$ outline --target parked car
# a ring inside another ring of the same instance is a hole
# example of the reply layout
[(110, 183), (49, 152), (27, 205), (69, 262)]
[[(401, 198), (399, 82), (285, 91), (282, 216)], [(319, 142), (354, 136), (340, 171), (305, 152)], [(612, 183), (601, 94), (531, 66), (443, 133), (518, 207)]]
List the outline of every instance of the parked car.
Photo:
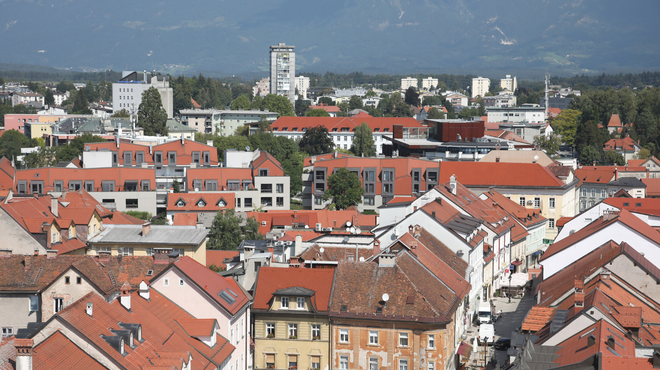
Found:
[(500, 338), (496, 340), (494, 344), (494, 348), (497, 350), (507, 350), (511, 345), (511, 339), (509, 338)]

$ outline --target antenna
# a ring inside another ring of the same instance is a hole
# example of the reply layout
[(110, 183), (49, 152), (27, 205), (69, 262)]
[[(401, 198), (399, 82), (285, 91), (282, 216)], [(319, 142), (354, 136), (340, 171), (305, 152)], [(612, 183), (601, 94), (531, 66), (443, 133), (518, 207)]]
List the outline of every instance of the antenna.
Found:
[(389, 295), (386, 293), (385, 292), (382, 296), (382, 300), (385, 302), (387, 302), (389, 299)]

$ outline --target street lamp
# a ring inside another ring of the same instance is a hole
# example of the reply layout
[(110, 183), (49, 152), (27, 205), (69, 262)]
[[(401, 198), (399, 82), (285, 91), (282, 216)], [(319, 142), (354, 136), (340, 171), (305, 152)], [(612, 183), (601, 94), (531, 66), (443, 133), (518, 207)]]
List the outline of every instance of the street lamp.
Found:
[(509, 293), (508, 295), (509, 303), (511, 303), (511, 284), (512, 274), (511, 271), (508, 279), (509, 281)]

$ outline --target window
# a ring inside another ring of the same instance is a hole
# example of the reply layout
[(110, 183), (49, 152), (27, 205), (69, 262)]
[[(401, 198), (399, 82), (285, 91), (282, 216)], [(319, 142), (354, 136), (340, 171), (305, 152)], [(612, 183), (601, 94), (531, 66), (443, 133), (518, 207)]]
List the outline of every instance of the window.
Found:
[(311, 369), (316, 370), (320, 369), (320, 356), (312, 356), (311, 359)]
[(297, 297), (297, 309), (304, 309), (305, 307), (305, 298), (303, 297)]
[(276, 200), (276, 206), (281, 207), (285, 206), (284, 205), (284, 198), (282, 197), (277, 197)]
[(261, 193), (272, 193), (272, 184), (262, 184), (261, 187)]
[(203, 153), (203, 157), (204, 165), (210, 165), (210, 152), (206, 151), (204, 152)]
[(534, 200), (534, 207), (536, 208), (540, 208), (541, 200), (539, 197), (535, 197)]
[(524, 198), (526, 197), (519, 197), (519, 203), (521, 206), (525, 206), (526, 199)]
[(240, 198), (236, 198), (236, 205), (234, 206), (238, 207), (236, 208), (241, 207), (241, 200)]
[(340, 343), (348, 343), (349, 340), (348, 329), (340, 329), (340, 340), (339, 338)]
[(134, 181), (125, 181), (124, 187), (124, 191), (137, 191), (138, 189), (138, 181)]
[(408, 360), (406, 359), (399, 359), (399, 370), (408, 370)]
[(428, 336), (428, 348), (430, 349), (434, 349), (435, 347), (435, 335), (432, 335), (432, 334)]
[(288, 309), (289, 307), (289, 297), (281, 297), (281, 309)]
[(369, 370), (379, 370), (378, 367), (378, 358), (376, 357), (370, 357), (369, 360)]
[(218, 189), (218, 187), (217, 180), (205, 180), (205, 187), (206, 191), (217, 191)]
[(252, 198), (245, 198), (244, 201), (244, 206), (247, 207), (252, 207)]
[(403, 347), (407, 347), (408, 345), (408, 333), (399, 333), (399, 346)]
[(138, 199), (127, 199), (126, 198), (125, 203), (126, 208), (130, 209), (134, 209), (138, 208)]
[(63, 298), (54, 298), (54, 312), (57, 313), (63, 309), (64, 308), (63, 303)]
[(268, 176), (268, 169), (259, 169), (259, 176)]
[(375, 198), (373, 197), (364, 197), (364, 205), (375, 205)]
[(232, 326), (230, 329), (230, 344), (234, 344), (234, 329)]
[(163, 281), (163, 285), (165, 286), (169, 286), (169, 278), (164, 278)]
[(364, 184), (365, 193), (368, 194), (374, 194), (375, 190), (375, 184), (373, 183), (368, 183)]
[(70, 284), (70, 278), (69, 276), (65, 276), (65, 284), (68, 284), (66, 285)]
[(193, 190), (194, 188), (196, 192), (197, 191), (201, 190), (202, 186), (202, 180), (200, 179), (196, 179), (192, 181), (193, 186)]
[(63, 191), (63, 181), (54, 181), (54, 190), (55, 192), (59, 192)]
[(144, 191), (150, 191), (150, 180), (142, 180), (141, 183), (141, 190)]
[(130, 151), (124, 151), (123, 154), (124, 166), (131, 166), (132, 164), (132, 152)]
[(78, 181), (69, 181), (69, 190), (72, 191), (77, 191), (81, 189), (82, 187), (82, 181), (76, 180)]
[(156, 165), (162, 165), (163, 161), (162, 152), (155, 152), (154, 157), (155, 166)]
[(555, 219), (553, 218), (549, 218), (548, 222), (548, 226), (550, 229), (554, 229), (555, 227)]
[(173, 166), (177, 164), (177, 153), (175, 152), (168, 152), (168, 165)]
[(603, 189), (602, 188), (600, 196), (601, 198), (605, 198), (607, 197), (606, 192), (606, 191), (607, 190)]
[(587, 195), (587, 190), (586, 188), (582, 188), (581, 191), (581, 193), (582, 197), (586, 197)]
[(266, 354), (266, 367), (269, 368), (274, 368), (275, 366), (275, 355), (273, 354)]
[(29, 309), (31, 312), (35, 312), (39, 311), (39, 309), (38, 296), (30, 296), (29, 299)]
[(392, 170), (383, 170), (382, 175), (382, 181), (394, 181), (394, 175)]
[(289, 355), (288, 358), (288, 368), (291, 369), (297, 369), (297, 355)]
[(383, 186), (383, 193), (387, 193), (389, 194), (393, 193), (393, 184), (391, 183), (384, 183)]
[(555, 207), (555, 198), (549, 198), (549, 207), (550, 209), (554, 209)]
[(340, 370), (348, 370), (348, 356), (340, 356)]
[[(115, 190), (115, 182), (113, 181), (102, 181), (102, 191), (107, 192), (114, 192)], [(71, 181), (70, 184), (71, 186)]]
[(86, 180), (84, 185), (87, 192), (93, 192), (94, 190), (94, 181), (92, 180)]
[(3, 327), (2, 330), (2, 339), (9, 337), (14, 335), (13, 330), (13, 328), (9, 327)]
[(261, 200), (261, 206), (265, 206), (269, 207), (272, 206), (272, 197), (262, 197)]
[(76, 284), (80, 285), (82, 282), (82, 278), (80, 277), (76, 277)]
[(317, 205), (322, 205), (323, 203), (323, 199), (319, 196), (320, 197), (315, 197), (314, 200), (314, 204)]
[(284, 193), (284, 184), (276, 184), (276, 192), (282, 194), (280, 193)]
[(139, 166), (140, 165), (143, 163), (144, 163), (144, 152), (136, 152), (136, 159), (135, 164)]
[(435, 370), (435, 362), (433, 361), (429, 361), (428, 364), (428, 370)]
[(198, 165), (201, 164), (201, 159), (200, 152), (192, 152), (192, 163), (194, 163)]
[(318, 180), (325, 180), (325, 172), (323, 171), (316, 171), (315, 175), (315, 179)]
[(378, 331), (369, 331), (369, 344), (378, 344)]
[(267, 323), (266, 326), (266, 334), (267, 338), (274, 338), (275, 334), (275, 323)]
[(297, 339), (297, 324), (291, 323), (289, 324), (288, 325), (288, 331), (289, 339)]

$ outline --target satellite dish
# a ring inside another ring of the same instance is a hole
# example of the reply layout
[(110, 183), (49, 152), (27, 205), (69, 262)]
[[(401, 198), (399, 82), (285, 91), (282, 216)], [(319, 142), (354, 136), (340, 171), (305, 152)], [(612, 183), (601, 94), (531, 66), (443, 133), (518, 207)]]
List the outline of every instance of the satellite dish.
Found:
[(347, 227), (349, 227), (353, 224), (349, 221), (347, 221), (346, 224)]
[(348, 226), (345, 231), (348, 233), (352, 232), (351, 231), (351, 230)]
[(319, 250), (320, 253), (324, 253), (324, 249), (322, 246)]
[(385, 292), (382, 296), (382, 300), (385, 302), (387, 302), (389, 299), (389, 295), (386, 293)]
[(356, 234), (361, 234), (361, 229), (357, 228), (356, 230)]
[(359, 260), (360, 262), (364, 262), (365, 261), (364, 257), (360, 257)]
[(345, 243), (347, 243), (349, 241), (349, 237), (348, 236), (344, 236), (343, 241)]
[(356, 232), (356, 231), (355, 227), (351, 227), (350, 230), (351, 234), (355, 234)]
[(245, 147), (246, 151), (250, 151), (250, 146), (247, 146)]

